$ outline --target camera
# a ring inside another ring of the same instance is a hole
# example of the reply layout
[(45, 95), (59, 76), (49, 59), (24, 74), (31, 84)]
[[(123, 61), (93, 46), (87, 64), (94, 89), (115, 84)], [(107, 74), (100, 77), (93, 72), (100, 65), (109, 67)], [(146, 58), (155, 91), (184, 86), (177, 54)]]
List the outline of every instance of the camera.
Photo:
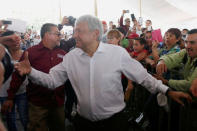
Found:
[(4, 20), (2, 20), (2, 22), (4, 25), (7, 24), (12, 24), (12, 21)]
[(132, 21), (136, 20), (135, 15), (133, 14), (131, 14), (131, 17)]
[(69, 23), (68, 21), (68, 24), (65, 25), (69, 26), (74, 26), (76, 20), (77, 19), (72, 16), (69, 16), (68, 19)]

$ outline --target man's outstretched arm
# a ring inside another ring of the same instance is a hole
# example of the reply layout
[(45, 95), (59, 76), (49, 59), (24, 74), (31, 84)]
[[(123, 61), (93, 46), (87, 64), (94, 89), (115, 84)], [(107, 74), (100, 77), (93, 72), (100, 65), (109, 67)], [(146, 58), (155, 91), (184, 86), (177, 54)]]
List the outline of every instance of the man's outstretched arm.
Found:
[(37, 84), (43, 85), (45, 87), (52, 88), (52, 89), (60, 86), (64, 84), (67, 79), (68, 79), (65, 67), (63, 66), (63, 62), (55, 66), (50, 70), (49, 74), (39, 71), (31, 67), (28, 57), (28, 52), (25, 52), (24, 55), (24, 60), (20, 62), (15, 64), (15, 68), (19, 73), (21, 76), (24, 75), (28, 75), (28, 78), (32, 80), (32, 82), (36, 83)]

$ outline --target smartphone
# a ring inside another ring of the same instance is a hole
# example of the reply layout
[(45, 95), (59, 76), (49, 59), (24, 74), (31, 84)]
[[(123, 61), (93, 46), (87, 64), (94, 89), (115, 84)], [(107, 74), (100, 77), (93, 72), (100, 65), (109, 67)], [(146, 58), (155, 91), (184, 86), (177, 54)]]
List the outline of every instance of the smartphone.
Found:
[(136, 20), (135, 15), (133, 14), (131, 14), (131, 17), (132, 21)]
[(5, 24), (12, 24), (12, 21), (4, 20), (2, 20), (2, 23)]

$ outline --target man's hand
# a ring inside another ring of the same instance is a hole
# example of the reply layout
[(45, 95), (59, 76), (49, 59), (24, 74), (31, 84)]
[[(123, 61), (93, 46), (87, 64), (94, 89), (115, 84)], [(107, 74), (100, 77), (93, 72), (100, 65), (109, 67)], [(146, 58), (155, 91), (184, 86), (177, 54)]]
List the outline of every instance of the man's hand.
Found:
[(14, 66), (17, 71), (18, 71), (21, 76), (28, 74), (31, 72), (31, 66), (28, 58), (28, 54), (27, 50), (24, 54), (24, 60), (20, 62), (15, 64)]
[(3, 42), (9, 41), (10, 41), (10, 40), (14, 42), (19, 43), (21, 40), (20, 36), (19, 36), (15, 34), (11, 35), (2, 37), (0, 37), (0, 41), (2, 44), (6, 44)]
[(167, 67), (164, 61), (165, 60), (160, 60), (156, 67), (156, 71), (158, 75), (161, 75), (165, 72), (167, 72)]
[(3, 105), (1, 109), (2, 112), (4, 113), (11, 112), (13, 107), (13, 100), (6, 100), (3, 104)]
[(129, 101), (130, 96), (132, 91), (134, 88), (134, 87), (131, 80), (128, 80), (128, 85), (124, 96), (125, 98), (126, 103), (128, 101)]
[(191, 92), (193, 96), (197, 97), (197, 79), (194, 79), (191, 86), (190, 91)]
[(157, 80), (161, 80), (163, 84), (168, 85), (168, 80), (164, 79), (161, 75), (153, 74), (153, 78), (154, 76)]
[(192, 101), (192, 99), (190, 95), (186, 93), (178, 91), (168, 91), (168, 94), (167, 95), (173, 99), (175, 101), (183, 106), (184, 106), (184, 104), (182, 100), (180, 99), (182, 98), (186, 99), (188, 103), (191, 103)]
[(152, 50), (157, 50), (158, 44), (159, 46), (159, 41), (157, 40), (153, 40), (152, 43)]

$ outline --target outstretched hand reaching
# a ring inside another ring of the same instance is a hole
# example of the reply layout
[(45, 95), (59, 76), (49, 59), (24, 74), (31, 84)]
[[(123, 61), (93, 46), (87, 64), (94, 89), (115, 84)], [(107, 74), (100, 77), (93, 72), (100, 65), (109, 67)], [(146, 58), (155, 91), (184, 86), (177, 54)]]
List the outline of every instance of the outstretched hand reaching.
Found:
[(28, 53), (26, 50), (24, 53), (24, 60), (23, 60), (19, 62), (14, 65), (15, 69), (18, 71), (21, 76), (25, 75), (30, 73), (32, 68), (31, 67), (28, 57)]

